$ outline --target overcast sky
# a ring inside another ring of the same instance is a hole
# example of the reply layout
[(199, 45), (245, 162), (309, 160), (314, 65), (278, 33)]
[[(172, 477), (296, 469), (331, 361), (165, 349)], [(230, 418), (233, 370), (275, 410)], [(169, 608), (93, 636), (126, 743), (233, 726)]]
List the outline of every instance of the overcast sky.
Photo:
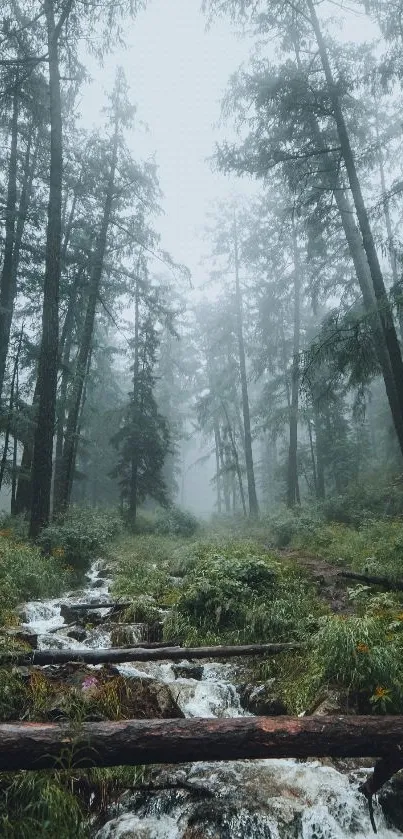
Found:
[(94, 79), (82, 98), (83, 122), (88, 126), (99, 123), (104, 94), (113, 84), (116, 65), (121, 64), (125, 71), (132, 101), (138, 105), (137, 119), (148, 124), (148, 134), (139, 126), (129, 139), (134, 155), (147, 157), (155, 153), (161, 187), (164, 194), (163, 206), (165, 215), (156, 222), (162, 237), (162, 246), (171, 253), (175, 260), (186, 264), (191, 270), (197, 284), (203, 281), (203, 272), (199, 265), (201, 245), (198, 235), (204, 223), (206, 213), (215, 198), (228, 196), (233, 189), (250, 192), (251, 188), (247, 182), (232, 181), (212, 171), (207, 159), (212, 154), (215, 140), (220, 134), (217, 125), (220, 115), (220, 102), (230, 75), (248, 55), (250, 44), (238, 38), (228, 21), (220, 21), (208, 32), (205, 28), (206, 21), (200, 10), (200, 0), (151, 0), (146, 10), (130, 23), (125, 32), (126, 50), (109, 55), (103, 68), (85, 58)]

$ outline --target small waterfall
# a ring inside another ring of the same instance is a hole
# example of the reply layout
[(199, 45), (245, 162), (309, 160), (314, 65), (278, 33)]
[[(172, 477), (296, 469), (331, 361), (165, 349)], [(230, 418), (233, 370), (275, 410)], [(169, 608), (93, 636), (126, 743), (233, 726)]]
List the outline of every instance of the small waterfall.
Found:
[[(317, 761), (277, 760), (253, 760), (216, 763), (199, 762), (178, 767), (155, 768), (152, 781), (159, 787), (154, 791), (127, 792), (112, 810), (109, 821), (94, 834), (94, 839), (368, 839), (373, 835), (365, 800), (358, 790), (359, 782), (368, 770), (341, 772), (331, 765)], [(237, 672), (233, 665), (222, 663), (205, 663), (199, 673), (189, 668), (189, 662), (184, 661), (180, 664), (149, 662), (119, 666), (120, 673), (128, 678), (154, 679), (167, 685), (186, 717), (212, 718), (244, 715), (236, 688)], [(24, 626), (38, 634), (38, 648), (57, 646), (80, 648), (110, 647), (111, 633), (101, 625), (88, 629), (85, 640), (80, 642), (67, 635), (68, 628), (60, 614), (60, 603), (77, 603), (108, 596), (108, 581), (99, 578), (100, 568), (96, 563), (88, 574), (90, 587), (79, 595), (75, 593), (61, 601), (31, 602), (23, 607)], [(379, 839), (397, 839), (401, 834), (387, 827), (380, 806), (374, 805)]]

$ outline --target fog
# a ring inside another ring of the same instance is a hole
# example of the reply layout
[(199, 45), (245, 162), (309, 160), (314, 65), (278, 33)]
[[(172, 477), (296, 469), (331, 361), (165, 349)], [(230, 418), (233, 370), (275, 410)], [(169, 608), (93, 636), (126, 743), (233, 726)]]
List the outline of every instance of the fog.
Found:
[[(7, 258), (3, 261), (4, 299), (11, 293), (14, 316), (10, 333), (5, 330), (2, 372), (8, 401), (0, 497), (14, 499), (38, 464), (48, 464), (45, 515), (72, 500), (94, 504), (126, 504), (130, 471), (142, 475), (139, 496), (128, 505), (177, 502), (203, 516), (216, 512), (257, 514), (258, 508), (340, 491), (375, 462), (359, 441), (378, 435), (379, 460), (395, 458), (399, 434), (398, 385), (388, 382), (389, 354), (397, 383), (400, 351), (390, 349), (382, 321), (382, 294), (390, 294), (391, 317), (399, 323), (400, 140), (397, 129), (400, 95), (393, 33), (377, 9), (321, 3), (307, 13), (296, 10), (296, 23), (288, 20), (288, 6), (276, 8), (270, 21), (261, 13), (265, 4), (245, 4), (244, 28), (230, 14), (239, 4), (211, 1), (211, 26), (196, 0), (153, 0), (134, 15), (114, 20), (113, 6), (106, 40), (103, 7), (88, 17), (72, 17), (59, 45), (62, 145), (54, 155), (58, 128), (37, 91), (51, 89), (50, 67), (38, 66), (35, 93), (20, 101), (25, 128), (17, 139), (15, 196), (22, 202), (27, 183), (31, 191), (20, 243), (15, 243), (17, 287), (7, 277)], [(355, 337), (363, 330), (361, 306), (371, 318), (371, 298), (377, 299), (379, 322), (374, 343), (344, 341), (353, 316)], [(58, 277), (58, 335), (44, 324), (56, 297), (40, 287), (44, 269), (46, 277)], [(47, 197), (59, 177), (60, 187), (50, 200), (59, 207), (62, 236), (50, 245)], [(5, 172), (12, 176), (12, 97), (7, 100), (9, 122), (4, 126)], [(36, 48), (44, 36), (41, 15), (30, 24)], [(46, 444), (33, 446), (33, 428), (46, 427)], [(14, 66), (16, 45), (5, 39), (9, 55), (3, 66)], [(37, 124), (43, 132), (35, 152), (31, 148)], [(10, 193), (5, 173), (3, 187), (7, 218)], [(34, 417), (35, 381), (39, 395), (39, 422)], [(61, 270), (50, 259), (59, 246)], [(352, 214), (353, 233), (346, 228), (346, 215)], [(41, 334), (51, 341), (42, 353)], [(45, 367), (36, 377), (36, 359)], [(53, 395), (41, 383), (52, 382)]]

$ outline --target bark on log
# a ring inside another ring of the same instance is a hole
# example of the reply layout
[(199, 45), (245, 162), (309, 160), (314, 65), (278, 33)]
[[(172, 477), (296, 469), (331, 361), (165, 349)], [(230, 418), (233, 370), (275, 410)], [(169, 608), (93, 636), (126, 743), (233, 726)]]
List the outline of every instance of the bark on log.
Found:
[(91, 602), (75, 604), (61, 602), (60, 604), (61, 610), (64, 606), (68, 607), (68, 610), (73, 612), (90, 611), (90, 610), (111, 608), (116, 609), (125, 609), (132, 605), (132, 601), (91, 601)]
[(403, 743), (403, 717), (333, 716), (305, 718), (285, 717), (255, 717), (220, 719), (136, 720), (116, 722), (84, 723), (78, 730), (62, 724), (40, 723), (9, 723), (0, 725), (0, 770), (39, 769), (61, 768), (63, 764), (78, 767), (178, 763), (204, 760), (211, 761), (272, 758), (349, 757), (385, 756), (399, 743)]
[(403, 591), (403, 580), (399, 579), (395, 580), (387, 577), (368, 575), (346, 570), (347, 571), (340, 571), (338, 576), (348, 579), (356, 580), (371, 585), (378, 585), (391, 590), (396, 590)]
[(120, 663), (163, 660), (180, 661), (184, 659), (227, 658), (239, 656), (267, 655), (271, 656), (303, 647), (303, 645), (295, 643), (280, 643), (276, 644), (258, 644), (239, 646), (222, 646), (189, 648), (183, 647), (131, 648), (89, 649), (48, 649), (19, 654), (0, 653), (0, 662), (11, 661), (15, 666), (20, 666), (32, 664), (39, 665), (61, 664), (69, 662), (80, 662), (88, 664)]

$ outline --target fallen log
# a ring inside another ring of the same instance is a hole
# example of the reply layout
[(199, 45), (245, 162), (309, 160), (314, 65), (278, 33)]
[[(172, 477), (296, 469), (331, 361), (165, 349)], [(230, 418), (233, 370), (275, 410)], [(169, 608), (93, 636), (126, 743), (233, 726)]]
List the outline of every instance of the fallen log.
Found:
[(62, 724), (46, 723), (6, 723), (0, 725), (0, 770), (41, 769), (61, 768), (64, 764), (76, 767), (179, 763), (205, 760), (209, 761), (236, 760), (240, 759), (334, 757), (343, 758), (385, 756), (399, 743), (403, 743), (403, 717), (340, 716), (300, 718), (299, 717), (247, 717), (219, 719), (133, 720), (128, 721), (84, 723), (77, 729)]
[(345, 571), (340, 571), (339, 576), (343, 578), (355, 580), (370, 585), (378, 585), (387, 589), (403, 591), (403, 579), (394, 579), (382, 576), (377, 576), (364, 574), (352, 571)]
[(190, 648), (182, 647), (163, 647), (151, 648), (141, 647), (98, 649), (50, 649), (14, 654), (7, 651), (0, 653), (0, 662), (10, 661), (17, 666), (33, 664), (38, 665), (62, 664), (69, 662), (79, 662), (90, 664), (120, 663), (169, 660), (174, 661), (180, 661), (184, 659), (226, 658), (242, 656), (267, 655), (271, 656), (281, 653), (301, 648), (303, 644), (291, 643), (280, 643), (276, 644), (257, 644), (238, 646), (223, 646)]
[(132, 605), (132, 601), (94, 601), (96, 600), (85, 603), (74, 604), (63, 602), (60, 603), (60, 608), (67, 607), (70, 611), (77, 612), (101, 609), (125, 609)]

